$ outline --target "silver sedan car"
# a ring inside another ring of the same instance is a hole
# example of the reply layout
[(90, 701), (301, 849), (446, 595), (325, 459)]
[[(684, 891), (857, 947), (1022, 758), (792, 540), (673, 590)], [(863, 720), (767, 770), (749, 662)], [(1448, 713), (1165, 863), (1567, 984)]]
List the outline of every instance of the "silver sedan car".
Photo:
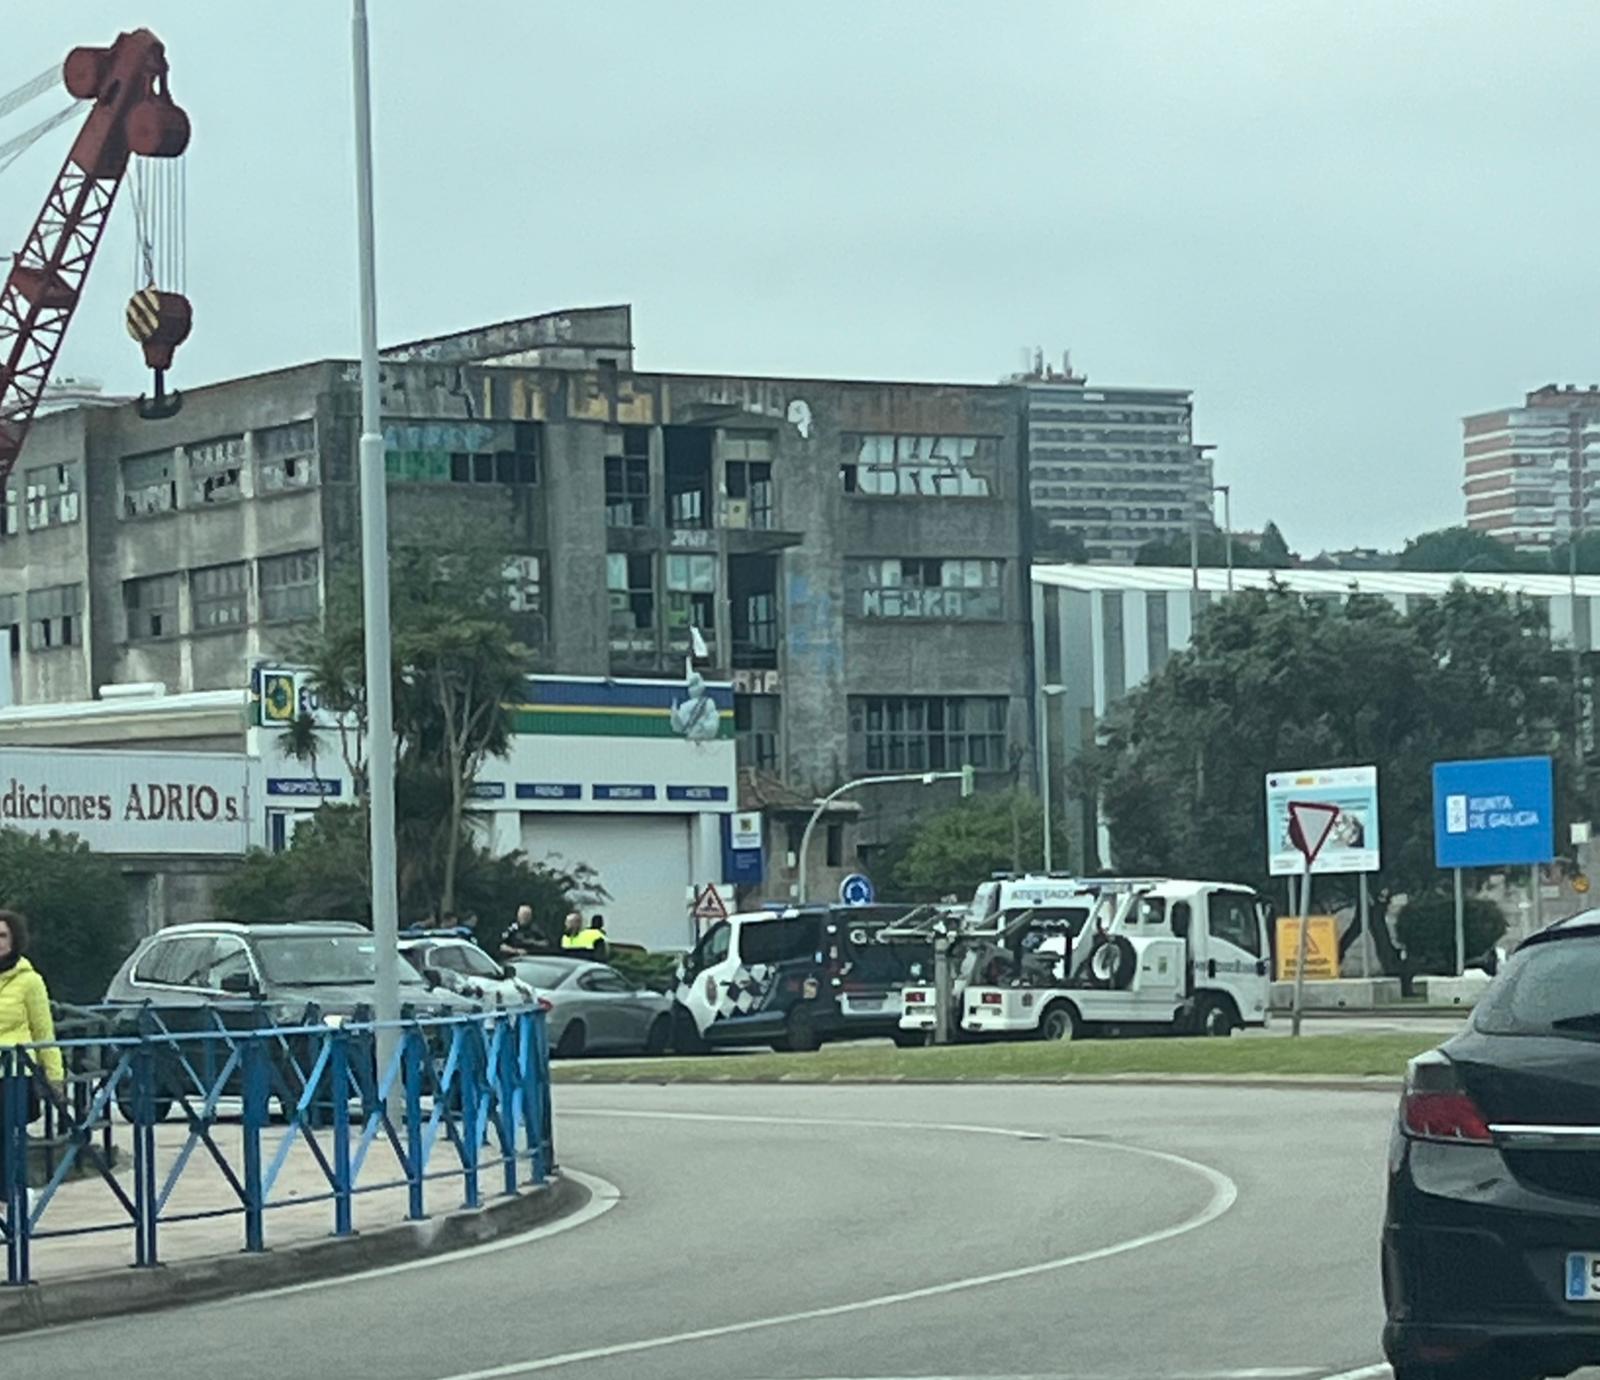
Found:
[(514, 960), (512, 966), (520, 979), (533, 987), (538, 997), (548, 1003), (548, 1034), (552, 1051), (559, 1058), (573, 1058), (588, 1052), (640, 1052), (657, 1055), (667, 1050), (671, 1028), (671, 997), (637, 987), (610, 966), (585, 959), (557, 957), (527, 957)]

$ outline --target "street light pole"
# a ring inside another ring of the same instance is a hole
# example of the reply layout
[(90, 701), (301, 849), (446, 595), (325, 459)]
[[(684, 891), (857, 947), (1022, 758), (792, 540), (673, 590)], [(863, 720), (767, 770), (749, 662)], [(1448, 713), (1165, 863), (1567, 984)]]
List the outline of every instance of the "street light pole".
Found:
[(816, 824), (830, 805), (849, 792), (868, 785), (916, 782), (931, 784), (936, 781), (953, 779), (962, 781), (962, 797), (971, 796), (974, 784), (973, 769), (969, 764), (956, 771), (941, 771), (864, 777), (848, 781), (823, 798), (818, 800), (803, 832), (798, 860), (797, 903), (804, 904), (807, 900), (807, 862), (810, 843)]
[(356, 154), (361, 363), (361, 434), (359, 444), (359, 476), (367, 717), (367, 779), (371, 873), (371, 915), (376, 954), (375, 1015), (380, 1025), (377, 1040), (379, 1077), (387, 1072), (399, 1039), (399, 971), (394, 779), (395, 753), (392, 690), (386, 475), (379, 400), (369, 41), (365, 0), (353, 0), (352, 28)]
[(1224, 515), (1226, 586), (1228, 592), (1233, 593), (1234, 586), (1233, 539), (1231, 521), (1231, 485), (1213, 485), (1213, 491), (1221, 493), (1223, 497)]
[(1044, 870), (1047, 875), (1053, 872), (1052, 783), (1049, 727), (1050, 719), (1050, 700), (1064, 693), (1066, 687), (1058, 684), (1040, 686), (1040, 785), (1043, 822), (1043, 854)]

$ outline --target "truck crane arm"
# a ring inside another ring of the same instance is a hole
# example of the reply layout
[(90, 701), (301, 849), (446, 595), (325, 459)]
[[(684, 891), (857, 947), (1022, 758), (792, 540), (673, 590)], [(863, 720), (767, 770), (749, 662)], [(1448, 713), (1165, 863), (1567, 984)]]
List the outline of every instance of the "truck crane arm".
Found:
[[(121, 34), (110, 47), (78, 47), (67, 55), (61, 74), (71, 96), (94, 102), (51, 191), (0, 292), (0, 488), (13, 468), (54, 366), (132, 155), (173, 159), (185, 152), (190, 136), (189, 119), (168, 93), (168, 68), (163, 45), (146, 29)], [(130, 308), (129, 326), (143, 345), (146, 362), (159, 373), (170, 365), (173, 350), (188, 334), (191, 307), (183, 296), (150, 290), (138, 294), (139, 313)]]

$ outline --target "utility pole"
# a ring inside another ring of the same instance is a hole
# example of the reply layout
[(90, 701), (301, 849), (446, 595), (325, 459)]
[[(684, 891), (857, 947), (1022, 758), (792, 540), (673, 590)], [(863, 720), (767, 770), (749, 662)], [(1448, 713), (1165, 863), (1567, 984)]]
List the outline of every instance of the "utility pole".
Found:
[(368, 744), (367, 778), (371, 872), (371, 912), (376, 964), (375, 1014), (380, 1026), (376, 1042), (379, 1079), (387, 1072), (399, 1041), (399, 971), (394, 779), (395, 761), (389, 583), (387, 491), (379, 396), (369, 40), (365, 0), (353, 0), (352, 26), (356, 144), (361, 363), (361, 433), (358, 452)]

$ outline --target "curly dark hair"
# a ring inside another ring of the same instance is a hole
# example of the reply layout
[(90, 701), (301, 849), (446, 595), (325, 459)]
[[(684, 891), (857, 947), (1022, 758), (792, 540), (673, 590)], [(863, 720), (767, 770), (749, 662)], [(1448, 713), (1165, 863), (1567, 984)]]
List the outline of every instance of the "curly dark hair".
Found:
[(26, 955), (29, 939), (27, 923), (22, 913), (0, 907), (0, 924), (4, 924), (10, 931), (11, 945), (11, 952), (18, 956)]

